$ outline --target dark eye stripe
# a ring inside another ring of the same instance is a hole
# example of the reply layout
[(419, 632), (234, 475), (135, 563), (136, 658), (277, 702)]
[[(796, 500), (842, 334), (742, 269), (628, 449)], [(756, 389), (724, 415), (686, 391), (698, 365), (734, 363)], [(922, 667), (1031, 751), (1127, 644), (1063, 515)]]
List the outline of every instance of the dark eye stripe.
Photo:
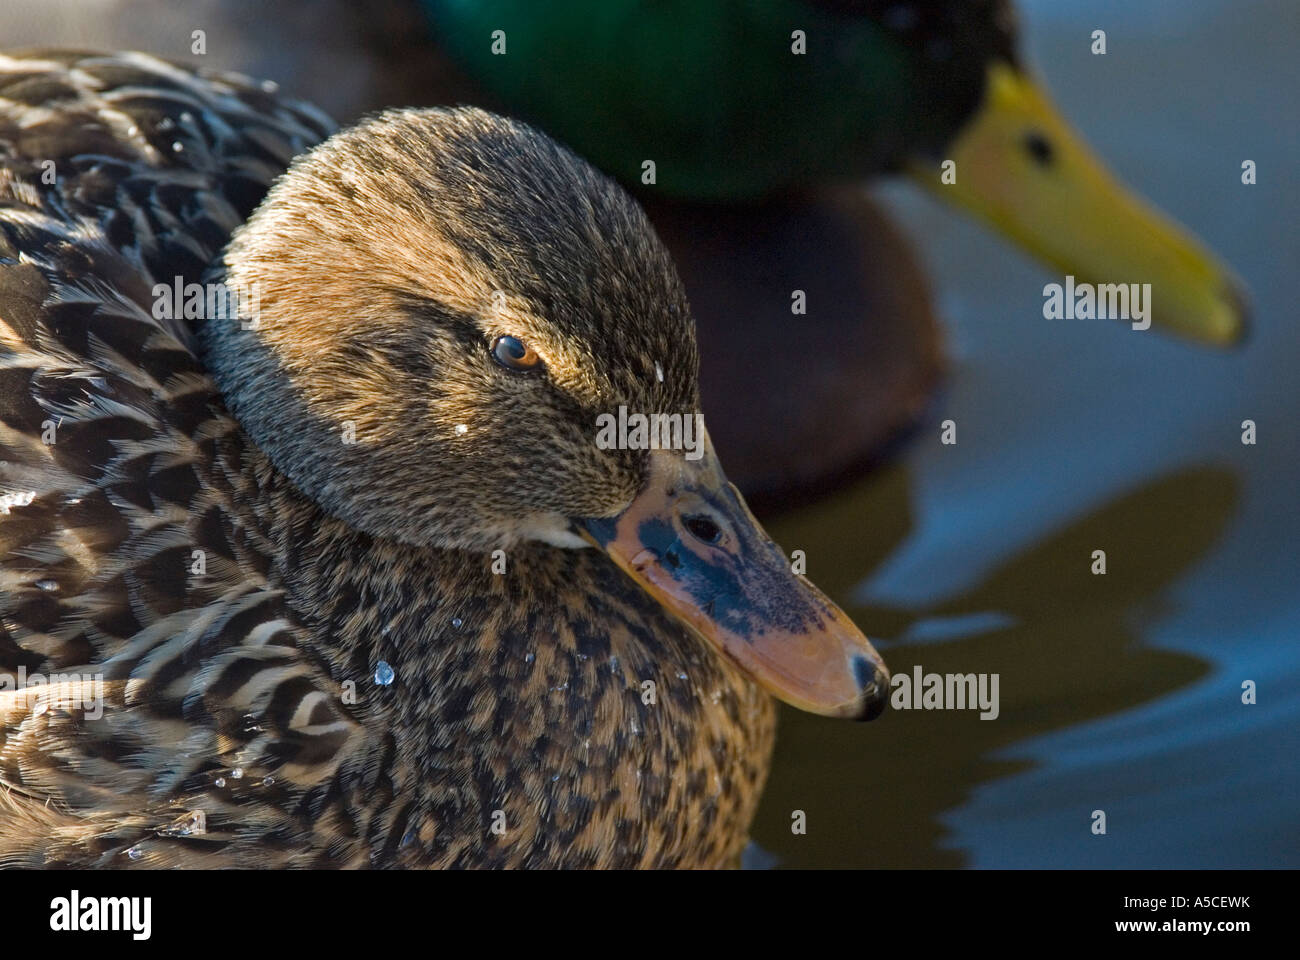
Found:
[(499, 364), (508, 369), (518, 371), (535, 369), (541, 362), (540, 356), (519, 339), (509, 335), (502, 335), (497, 337), (492, 346), (492, 355)]

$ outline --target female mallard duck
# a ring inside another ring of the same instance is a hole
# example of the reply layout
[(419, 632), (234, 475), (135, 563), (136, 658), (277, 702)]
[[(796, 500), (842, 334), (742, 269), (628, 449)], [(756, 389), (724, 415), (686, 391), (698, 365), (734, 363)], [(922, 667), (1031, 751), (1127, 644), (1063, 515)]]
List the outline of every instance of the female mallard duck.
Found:
[[(874, 717), (888, 690), (886, 668), (848, 618), (792, 569), (725, 479), (704, 435), (693, 450), (604, 449), (596, 443), (597, 417), (613, 411), (685, 413), (698, 409), (693, 323), (672, 263), (639, 208), (612, 182), (534, 130), (476, 109), (385, 112), (308, 150), (330, 132), (324, 117), (236, 75), (200, 76), (144, 55), (32, 54), (0, 59), (0, 678), (0, 863), (34, 866), (696, 866), (734, 863), (744, 843), (773, 745), (772, 693), (802, 708), (834, 716)], [(168, 293), (203, 279), (200, 296), (173, 304)], [(238, 291), (232, 311), (203, 301), (214, 291)]]
[(697, 0), (556, 0), (542, 5), (528, 0), (419, 0), (434, 24), (436, 40), (499, 101), (531, 118), (628, 184), (642, 184), (646, 160), (655, 161), (654, 195), (740, 202), (781, 190), (907, 169), (939, 196), (975, 212), (1053, 267), (1093, 283), (1150, 282), (1156, 324), (1206, 343), (1226, 346), (1241, 338), (1247, 317), (1246, 294), (1236, 279), (1198, 241), (1125, 191), (1062, 119), (1019, 62), (1013, 13), (1009, 0), (749, 0), (743, 3), (702, 3)]

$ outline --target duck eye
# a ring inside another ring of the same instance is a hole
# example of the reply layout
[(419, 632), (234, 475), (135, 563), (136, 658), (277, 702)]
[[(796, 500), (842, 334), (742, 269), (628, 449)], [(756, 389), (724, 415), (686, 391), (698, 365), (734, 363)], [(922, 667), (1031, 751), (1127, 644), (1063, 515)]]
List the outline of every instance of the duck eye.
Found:
[(508, 369), (516, 371), (532, 370), (541, 364), (541, 357), (534, 351), (517, 338), (509, 335), (503, 335), (497, 337), (493, 343), (491, 351), (494, 358), (499, 364)]

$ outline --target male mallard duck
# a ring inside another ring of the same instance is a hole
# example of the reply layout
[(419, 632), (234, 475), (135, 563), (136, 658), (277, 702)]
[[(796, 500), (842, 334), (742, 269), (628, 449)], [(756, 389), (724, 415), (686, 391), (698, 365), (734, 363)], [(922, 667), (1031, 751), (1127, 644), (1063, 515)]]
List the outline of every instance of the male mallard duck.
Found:
[[(907, 169), (941, 197), (971, 209), (1051, 265), (1086, 282), (1151, 282), (1154, 323), (1209, 344), (1228, 345), (1242, 337), (1247, 311), (1244, 289), (1200, 243), (1128, 193), (1079, 140), (1019, 62), (1013, 13), (1008, 0), (747, 0), (738, 4), (686, 0), (552, 0), (419, 0), (433, 22), (437, 39), (490, 92), (631, 185), (641, 183), (646, 160), (655, 161), (655, 195), (740, 202), (784, 189)], [(938, 164), (952, 160), (949, 183)]]
[[(0, 58), (0, 678), (0, 863), (34, 866), (692, 866), (734, 863), (744, 843), (773, 744), (772, 694), (824, 715), (873, 717), (889, 688), (881, 659), (845, 615), (799, 575), (749, 514), (702, 435), (693, 451), (600, 448), (596, 418), (616, 410), (685, 413), (698, 409), (693, 323), (674, 267), (640, 209), (618, 186), (539, 132), (474, 108), (390, 111), (334, 136), (325, 117), (237, 75), (199, 75), (147, 56), (37, 53)], [(233, 290), (237, 311), (167, 294), (203, 279), (199, 299)]]

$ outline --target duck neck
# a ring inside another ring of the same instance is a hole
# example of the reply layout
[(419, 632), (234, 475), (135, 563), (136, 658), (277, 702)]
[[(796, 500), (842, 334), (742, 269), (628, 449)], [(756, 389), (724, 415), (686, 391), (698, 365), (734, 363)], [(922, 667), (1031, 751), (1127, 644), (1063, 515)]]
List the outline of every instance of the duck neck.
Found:
[[(288, 599), (307, 626), (313, 650), (342, 688), (355, 690), (355, 716), (370, 730), (365, 768), (382, 771), (376, 788), (399, 800), (384, 807), (394, 821), (382, 858), (407, 865), (698, 866), (727, 862), (743, 847), (769, 762), (774, 726), (773, 701), (667, 616), (601, 553), (530, 544), (512, 548), (505, 557), (400, 545), (351, 530), (295, 493), (297, 506), (280, 529), (278, 574)], [(498, 836), (489, 829), (499, 816), (505, 832)], [(678, 824), (665, 837), (662, 824)]]

